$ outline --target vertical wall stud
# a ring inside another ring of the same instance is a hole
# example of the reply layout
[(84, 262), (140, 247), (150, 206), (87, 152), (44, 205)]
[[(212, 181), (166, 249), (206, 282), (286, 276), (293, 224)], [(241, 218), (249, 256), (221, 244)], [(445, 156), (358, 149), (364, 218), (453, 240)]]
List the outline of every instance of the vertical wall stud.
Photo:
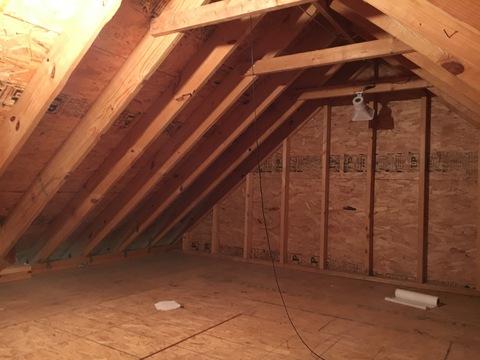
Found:
[(418, 229), (417, 272), (417, 282), (424, 283), (427, 279), (427, 262), (428, 240), (428, 212), (429, 190), (429, 168), (428, 166), (430, 147), (431, 101), (430, 95), (426, 94), (422, 99), (421, 112), (420, 135), (419, 168), (419, 187), (418, 194), (419, 198), (418, 205)]
[(367, 236), (366, 261), (367, 265), (366, 268), (368, 275), (373, 276), (373, 252), (374, 230), (375, 193), (375, 179), (376, 165), (377, 131), (374, 122), (370, 121), (367, 163), (367, 228)]
[(323, 131), (322, 154), (322, 177), (321, 190), (322, 194), (321, 211), (321, 222), (320, 245), (320, 252), (319, 265), (321, 269), (327, 269), (328, 249), (328, 223), (329, 201), (329, 172), (330, 150), (331, 124), (331, 106), (327, 104), (324, 108)]
[(211, 254), (217, 254), (219, 250), (219, 239), (218, 235), (219, 231), (219, 205), (218, 203), (214, 205), (212, 212), (212, 224), (211, 245)]
[(286, 138), (283, 142), (282, 151), (282, 187), (281, 191), (280, 228), (280, 263), (283, 264), (287, 263), (288, 259), (288, 245), (289, 223), (288, 219), (289, 207), (289, 196), (290, 174), (290, 138)]
[(244, 242), (243, 253), (243, 258), (247, 259), (251, 257), (252, 253), (253, 221), (253, 182), (254, 180), (253, 173), (248, 173), (246, 177), (245, 204)]

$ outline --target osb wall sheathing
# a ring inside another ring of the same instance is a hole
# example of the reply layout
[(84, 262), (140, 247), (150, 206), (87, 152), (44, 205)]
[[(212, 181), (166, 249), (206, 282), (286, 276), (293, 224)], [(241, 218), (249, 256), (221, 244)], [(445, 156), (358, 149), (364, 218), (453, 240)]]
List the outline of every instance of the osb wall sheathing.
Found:
[[(262, 184), (264, 208), (266, 221), (272, 253), (275, 258), (278, 258), (279, 252), (280, 222), (280, 212), (282, 157), (281, 152), (281, 148), (272, 155), (262, 162), (260, 167)], [(266, 260), (270, 259), (262, 209), (262, 205), (260, 193), (259, 178), (258, 170), (252, 173), (253, 177), (253, 210), (252, 233), (252, 249), (254, 258)]]
[(210, 252), (211, 247), (212, 231), (212, 211), (211, 211), (203, 217), (190, 231), (189, 235), (186, 239), (187, 243), (184, 244), (184, 248), (194, 251), (206, 252)]
[(333, 107), (331, 120), (330, 175), (329, 210), (328, 241), (328, 268), (336, 270), (365, 273), (365, 253), (367, 244), (366, 237), (366, 221), (367, 207), (366, 190), (367, 186), (366, 165), (366, 155), (368, 151), (368, 122), (351, 122), (352, 106), (347, 106)]
[[(474, 287), (476, 244), (478, 154), (479, 131), (445, 107), (438, 99), (432, 98), (429, 204), (428, 281), (442, 285)], [(404, 101), (392, 101), (388, 103), (393, 121), (381, 123), (377, 132), (377, 151), (375, 197), (373, 267), (374, 275), (406, 280), (415, 279), (418, 235), (418, 188), (419, 174), (418, 161), (420, 142), (421, 99)], [(369, 131), (367, 123), (351, 123), (351, 106), (333, 107), (332, 114), (329, 209), (328, 269), (345, 272), (365, 274), (367, 261), (367, 160)], [(322, 116), (317, 116), (304, 124), (302, 128), (291, 137), (288, 263), (315, 267), (319, 254), (321, 186)], [(267, 218), (274, 255), (278, 255), (282, 161), (280, 149), (274, 155), (262, 162), (262, 175)], [(243, 236), (244, 184), (241, 191), (237, 189), (221, 201), (219, 218), (220, 224), (235, 224), (235, 230), (230, 232), (226, 225), (219, 233), (220, 247), (238, 247)], [(254, 184), (253, 257), (263, 259), (268, 257), (260, 205), (258, 177), (255, 173)], [(211, 237), (211, 230), (204, 229), (208, 222), (203, 219), (201, 235), (204, 243)], [(191, 238), (195, 239), (197, 235), (194, 231)]]
[(414, 280), (416, 273), (418, 226), (418, 181), (419, 177), (418, 160), (420, 145), (420, 138), (421, 100), (410, 100), (412, 101), (391, 102), (387, 105), (391, 112), (393, 123), (380, 124), (377, 134), (377, 159), (375, 183), (375, 200), (373, 266), (374, 273), (390, 277)]
[(322, 162), (323, 116), (316, 116), (303, 125), (290, 139), (290, 195), (288, 259), (290, 262), (302, 265), (313, 265), (318, 264), (321, 210), (322, 193), (321, 188)]
[(429, 209), (428, 278), (434, 282), (450, 285), (472, 286), (475, 282), (475, 257), (478, 256), (476, 244), (478, 217), (478, 146), (480, 138), (479, 130), (473, 127), (444, 106), (438, 100), (434, 99), (432, 105), (431, 146), (430, 166)]
[(243, 252), (244, 231), (245, 215), (245, 184), (243, 181), (242, 184), (234, 189), (230, 194), (219, 203), (218, 208), (219, 213), (218, 214), (219, 223), (218, 228), (219, 250), (220, 254), (235, 256), (242, 256)]

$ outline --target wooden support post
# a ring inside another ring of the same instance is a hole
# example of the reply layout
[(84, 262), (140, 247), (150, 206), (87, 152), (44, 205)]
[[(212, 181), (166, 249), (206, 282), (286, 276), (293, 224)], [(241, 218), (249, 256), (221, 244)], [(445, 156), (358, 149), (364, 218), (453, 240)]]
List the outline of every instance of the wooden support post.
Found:
[(321, 190), (322, 194), (321, 211), (321, 222), (320, 245), (319, 265), (321, 269), (327, 269), (328, 249), (328, 225), (329, 203), (329, 171), (330, 149), (331, 127), (331, 106), (327, 104), (324, 108), (323, 131), (322, 160), (322, 177)]
[(423, 284), (427, 279), (427, 261), (428, 239), (428, 212), (429, 190), (429, 168), (430, 134), (431, 110), (431, 97), (427, 93), (422, 99), (421, 112), (420, 135), (419, 168), (419, 187), (418, 194), (419, 198), (418, 207), (418, 213), (419, 219), (418, 226), (417, 281)]
[(280, 263), (284, 264), (288, 262), (288, 231), (289, 223), (288, 219), (289, 205), (289, 195), (290, 173), (290, 138), (286, 138), (283, 142), (282, 151), (282, 187), (281, 191), (280, 228)]
[[(367, 242), (366, 255), (367, 273), (369, 276), (373, 276), (373, 252), (374, 230), (375, 193), (375, 182), (376, 162), (377, 132), (374, 120), (369, 123), (369, 137), (367, 161), (367, 217)], [(375, 104), (376, 109), (377, 104)]]
[[(477, 186), (478, 190), (477, 195), (477, 207), (478, 205), (477, 212), (478, 220), (476, 226), (477, 224), (477, 239), (476, 246), (477, 244), (476, 251), (477, 269), (476, 286), (476, 290), (480, 292), (480, 172), (478, 172), (477, 175)], [(479, 145), (478, 158), (478, 169), (480, 169), (480, 147)]]
[(212, 214), (212, 224), (211, 245), (211, 254), (217, 254), (219, 250), (219, 240), (218, 236), (219, 228), (219, 205), (217, 204), (213, 207)]
[(250, 171), (246, 176), (245, 183), (246, 181), (245, 200), (245, 218), (244, 233), (244, 237), (243, 258), (248, 260), (251, 256), (252, 251), (253, 223), (253, 191), (254, 179), (253, 175)]

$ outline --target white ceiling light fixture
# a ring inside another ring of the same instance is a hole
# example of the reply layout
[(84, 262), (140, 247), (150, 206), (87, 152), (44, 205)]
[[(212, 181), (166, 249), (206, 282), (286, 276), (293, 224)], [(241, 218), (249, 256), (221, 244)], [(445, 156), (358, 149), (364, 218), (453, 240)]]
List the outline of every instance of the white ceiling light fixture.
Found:
[(360, 92), (356, 92), (352, 102), (353, 104), (353, 110), (352, 121), (369, 121), (373, 120), (375, 113), (374, 115), (374, 110), (367, 105), (364, 100), (363, 93), (363, 91)]

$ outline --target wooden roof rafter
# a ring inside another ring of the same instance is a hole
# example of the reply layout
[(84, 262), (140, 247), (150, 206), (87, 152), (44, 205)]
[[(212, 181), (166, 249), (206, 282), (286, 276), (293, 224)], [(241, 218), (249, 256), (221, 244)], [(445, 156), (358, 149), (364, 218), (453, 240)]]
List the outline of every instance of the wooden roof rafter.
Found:
[[(60, 188), (68, 176), (82, 161), (99, 140), (101, 136), (112, 125), (114, 121), (138, 92), (144, 83), (167, 57), (182, 37), (180, 32), (162, 37), (155, 38), (147, 34), (140, 42), (108, 85), (103, 91), (75, 129), (33, 182), (28, 190), (17, 204), (0, 229), (0, 257), (5, 257), (18, 240)], [(186, 2), (182, 0), (173, 0), (167, 5), (171, 8), (191, 7), (203, 4), (207, 0), (194, 0)]]
[(440, 64), (451, 58), (444, 50), (410, 29), (364, 2), (348, 0), (334, 0), (330, 5), (332, 9), (356, 25), (360, 30), (366, 34), (364, 37), (381, 39), (390, 36), (394, 36), (413, 48), (416, 52), (410, 53), (397, 57), (385, 58), (390, 64), (405, 67), (434, 86), (430, 90), (437, 95), (444, 94), (450, 94), (449, 99), (443, 98), (448, 104), (450, 99), (455, 101), (449, 104), (454, 107), (459, 104), (465, 109), (469, 109), (468, 114), (474, 113), (478, 115), (473, 118), (470, 115), (469, 120), (474, 124), (479, 122), (480, 106), (477, 100), (480, 95), (478, 88), (478, 81), (474, 81), (478, 70), (471, 68), (467, 68), (457, 75), (453, 74)]
[[(219, 120), (222, 116), (238, 99), (259, 77), (246, 76), (242, 76), (250, 70), (248, 64), (242, 73), (234, 72), (226, 79), (224, 88), (213, 94), (214, 99), (225, 98), (217, 104), (216, 108), (209, 113), (203, 109), (198, 110), (198, 114), (203, 114), (208, 113), (203, 124), (195, 132), (172, 156), (164, 165), (160, 167), (152, 177), (136, 191), (131, 200), (127, 201), (120, 209), (115, 209), (113, 217), (108, 220), (104, 220), (98, 228), (98, 232), (94, 232), (91, 240), (84, 251), (85, 255), (89, 254), (129, 213), (133, 211), (140, 202), (152, 189), (165, 174), (172, 169), (175, 164), (185, 156), (188, 152), (202, 137), (206, 130)], [(282, 24), (280, 31), (281, 36), (274, 37), (280, 33), (276, 26), (272, 26), (271, 34), (262, 38), (255, 44), (257, 53), (265, 53), (265, 58), (273, 57), (285, 49), (307, 25), (313, 22), (312, 13), (316, 12), (313, 6), (307, 10), (308, 14), (298, 10), (294, 16), (289, 16), (287, 22), (280, 20), (279, 25)]]
[[(233, 149), (223, 153), (221, 158), (212, 165), (210, 173), (216, 174), (210, 180), (204, 175), (204, 179), (199, 179), (198, 185), (192, 186), (192, 191), (196, 191), (195, 195), (186, 193), (184, 197), (175, 205), (176, 209), (172, 211), (173, 217), (153, 237), (150, 246), (156, 245), (176, 226), (183, 223), (193, 209), (210, 197), (215, 197), (204, 208), (206, 213), (209, 209), (243, 179), (248, 172), (253, 170), (257, 164), (259, 159), (263, 159), (273, 152), (289, 134), (293, 133), (301, 124), (318, 113), (322, 107), (314, 101), (300, 102), (292, 98), (290, 102), (285, 101), (270, 115), (275, 119), (272, 124), (266, 121), (265, 125), (268, 129), (259, 126), (255, 129), (251, 128), (249, 132), (245, 133)], [(261, 133), (257, 150), (255, 137)]]
[[(283, 94), (264, 114), (260, 114), (257, 119), (253, 113), (250, 120), (238, 135), (234, 142), (226, 142), (224, 150), (217, 156), (206, 156), (207, 160), (201, 159), (202, 166), (200, 173), (187, 182), (181, 184), (175, 197), (168, 202), (169, 207), (160, 206), (150, 218), (148, 224), (150, 225), (161, 216), (168, 214), (176, 214), (176, 210), (182, 212), (171, 219), (159, 234), (154, 242), (163, 237), (183, 216), (194, 208), (219, 182), (228, 177), (232, 169), (242, 161), (255, 146), (257, 139), (260, 143), (267, 138), (280, 126), (293, 115), (295, 119), (304, 115), (310, 110), (318, 107), (315, 101), (306, 102), (300, 101), (294, 96)], [(337, 64), (323, 69), (321, 76), (317, 78), (317, 83), (325, 83), (335, 75), (342, 65)], [(123, 250), (140, 235), (140, 231), (136, 231), (119, 248)], [(217, 147), (217, 140), (209, 138), (209, 142), (213, 142), (212, 146)], [(178, 203), (183, 201), (186, 203), (185, 208), (179, 208)], [(187, 194), (193, 191), (199, 192), (194, 196)], [(145, 231), (148, 226), (143, 226), (140, 230)], [(184, 185), (189, 187), (185, 190), (182, 189)]]
[[(184, 69), (181, 77), (182, 81), (173, 89), (173, 94), (169, 92), (164, 93), (141, 120), (131, 130), (126, 139), (123, 140), (101, 166), (101, 170), (90, 179), (85, 191), (78, 195), (69, 208), (73, 208), (74, 217), (68, 211), (58, 217), (50, 230), (51, 234), (47, 243), (35, 257), (39, 261), (47, 259), (58, 246), (82, 223), (84, 219), (109, 190), (131, 167), (138, 160), (161, 133), (189, 103), (215, 72), (234, 51), (261, 19), (257, 18), (252, 21), (241, 21), (231, 22), (221, 29), (216, 30), (197, 54)], [(159, 104), (162, 104), (158, 112)]]
[(80, 13), (76, 15), (58, 37), (49, 53), (38, 68), (18, 101), (0, 122), (0, 132), (2, 136), (0, 143), (0, 177), (6, 169), (13, 160), (43, 117), (51, 103), (60, 93), (70, 76), (107, 22), (114, 16), (120, 5), (120, 0), (99, 1), (95, 0), (89, 0), (82, 4)]

